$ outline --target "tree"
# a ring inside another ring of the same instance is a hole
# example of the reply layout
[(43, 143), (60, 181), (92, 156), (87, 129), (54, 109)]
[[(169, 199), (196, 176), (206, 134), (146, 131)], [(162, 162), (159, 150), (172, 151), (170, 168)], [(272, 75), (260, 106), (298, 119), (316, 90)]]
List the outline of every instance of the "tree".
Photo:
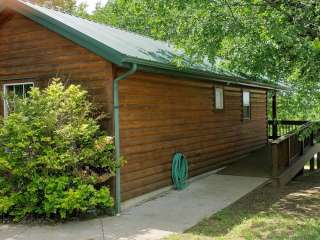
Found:
[(98, 8), (94, 13), (91, 19), (150, 36), (157, 39), (170, 41), (178, 48), (183, 48), (188, 55), (199, 61), (206, 56), (214, 64), (217, 56), (224, 58), (220, 65), (233, 71), (287, 84), (292, 90), (280, 96), (279, 103), (280, 110), (279, 117), (294, 119), (300, 118), (319, 119), (320, 105), (320, 94), (319, 90), (320, 74), (320, 2), (316, 0), (220, 0), (213, 1), (181, 0), (172, 1), (168, 0), (151, 1), (144, 0), (117, 0), (109, 2), (105, 7)]
[(87, 5), (84, 3), (77, 5), (77, 1), (75, 0), (29, 0), (31, 3), (36, 4), (50, 8), (64, 12), (71, 14), (82, 16), (86, 17), (87, 15), (86, 9)]

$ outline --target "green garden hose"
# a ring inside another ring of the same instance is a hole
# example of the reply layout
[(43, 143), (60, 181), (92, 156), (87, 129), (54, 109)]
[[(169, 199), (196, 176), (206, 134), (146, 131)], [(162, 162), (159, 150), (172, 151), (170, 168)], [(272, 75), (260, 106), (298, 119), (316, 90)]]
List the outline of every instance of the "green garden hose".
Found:
[(188, 171), (188, 162), (184, 155), (183, 154), (178, 152), (174, 154), (172, 162), (172, 180), (174, 185), (177, 190), (182, 190), (186, 188), (187, 187)]

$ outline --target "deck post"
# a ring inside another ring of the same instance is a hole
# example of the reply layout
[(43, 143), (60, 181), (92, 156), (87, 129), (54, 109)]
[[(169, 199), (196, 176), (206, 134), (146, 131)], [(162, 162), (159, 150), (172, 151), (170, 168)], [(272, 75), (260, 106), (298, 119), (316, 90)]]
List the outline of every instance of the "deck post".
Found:
[(279, 169), (278, 170), (279, 166), (279, 157), (278, 148), (278, 144), (274, 143), (272, 145), (272, 176), (274, 177), (278, 177)]
[(315, 157), (313, 156), (310, 160), (310, 171), (314, 171), (315, 169)]
[(291, 135), (289, 135), (288, 140), (288, 163), (290, 167), (291, 165), (291, 159), (292, 161), (291, 156)]
[(277, 98), (276, 93), (274, 90), (272, 97), (272, 122), (273, 120), (272, 127), (272, 136), (273, 140), (277, 139), (278, 135), (278, 127), (276, 119), (277, 121)]
[(306, 141), (302, 140), (300, 143), (301, 148), (300, 149), (300, 155), (303, 155), (304, 153), (304, 142)]
[(303, 168), (298, 172), (297, 177), (299, 176), (303, 176), (304, 174), (304, 168)]

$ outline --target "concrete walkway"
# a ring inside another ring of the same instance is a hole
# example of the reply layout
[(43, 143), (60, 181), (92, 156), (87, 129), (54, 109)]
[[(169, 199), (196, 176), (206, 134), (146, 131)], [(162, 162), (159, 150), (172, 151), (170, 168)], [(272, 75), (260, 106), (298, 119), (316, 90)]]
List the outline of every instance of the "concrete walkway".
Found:
[(173, 233), (180, 233), (193, 226), (201, 220), (226, 207), (259, 186), (265, 183), (268, 179), (264, 178), (222, 175), (213, 174), (192, 182), (188, 188), (180, 192), (174, 191), (170, 191), (155, 199), (124, 211), (119, 217), (106, 217), (93, 220), (68, 223), (51, 226), (34, 226), (12, 225), (0, 225), (0, 240), (73, 240), (101, 240), (118, 239), (125, 240), (129, 239), (150, 240), (160, 239)]

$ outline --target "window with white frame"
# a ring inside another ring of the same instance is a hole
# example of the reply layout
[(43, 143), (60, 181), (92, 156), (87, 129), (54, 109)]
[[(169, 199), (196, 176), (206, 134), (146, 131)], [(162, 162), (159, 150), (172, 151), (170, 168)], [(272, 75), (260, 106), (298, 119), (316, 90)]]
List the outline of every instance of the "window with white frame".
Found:
[(222, 87), (215, 87), (214, 91), (215, 107), (216, 110), (223, 110), (224, 108), (224, 91)]
[(18, 98), (24, 98), (26, 97), (28, 93), (34, 85), (34, 83), (30, 82), (26, 82), (28, 83), (23, 83), (5, 84), (3, 85), (4, 109), (4, 116), (8, 116), (8, 114), (14, 110), (15, 106), (15, 100)]
[(251, 109), (250, 92), (248, 91), (243, 91), (242, 98), (243, 96), (243, 119), (250, 119), (251, 117)]

